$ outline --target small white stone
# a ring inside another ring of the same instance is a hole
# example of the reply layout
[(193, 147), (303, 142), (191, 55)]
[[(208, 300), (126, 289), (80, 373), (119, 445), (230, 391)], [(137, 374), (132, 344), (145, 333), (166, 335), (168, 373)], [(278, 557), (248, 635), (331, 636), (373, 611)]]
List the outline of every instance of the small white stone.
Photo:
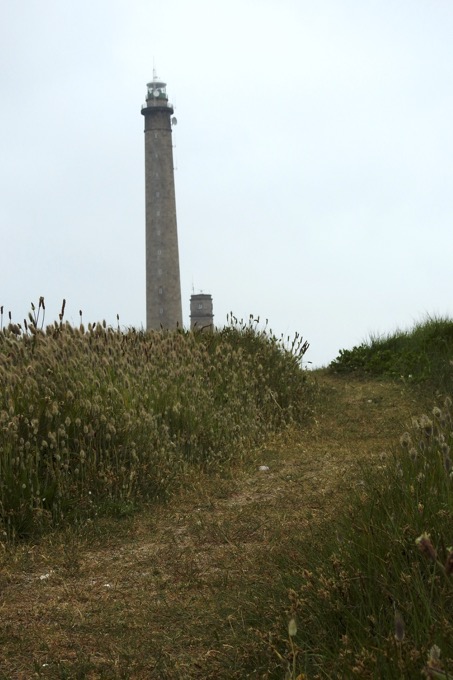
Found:
[(265, 465), (261, 465), (260, 467), (259, 465), (259, 471), (269, 471), (269, 467)]

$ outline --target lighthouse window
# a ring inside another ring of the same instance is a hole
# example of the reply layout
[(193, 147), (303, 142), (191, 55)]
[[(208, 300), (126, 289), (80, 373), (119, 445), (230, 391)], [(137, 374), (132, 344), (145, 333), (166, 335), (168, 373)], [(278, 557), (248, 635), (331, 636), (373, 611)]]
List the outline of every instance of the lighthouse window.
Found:
[(158, 135), (158, 134), (156, 131), (154, 134), (154, 138), (157, 139)]
[(156, 197), (160, 197), (160, 192), (158, 191), (156, 191), (155, 195)]
[(159, 287), (159, 295), (162, 295), (163, 293), (163, 288), (161, 287)]
[(156, 212), (156, 216), (159, 217), (161, 213), (160, 214), (160, 210), (157, 210)]
[(159, 257), (162, 253), (162, 250), (160, 249), (158, 249), (157, 253)]
[(155, 174), (155, 178), (158, 178), (159, 176), (159, 174), (156, 170)]
[(163, 315), (164, 311), (162, 307), (160, 309), (160, 315)]
[(198, 303), (198, 309), (201, 310), (203, 309), (203, 303)]
[(158, 271), (158, 276), (162, 276), (162, 269), (159, 268)]

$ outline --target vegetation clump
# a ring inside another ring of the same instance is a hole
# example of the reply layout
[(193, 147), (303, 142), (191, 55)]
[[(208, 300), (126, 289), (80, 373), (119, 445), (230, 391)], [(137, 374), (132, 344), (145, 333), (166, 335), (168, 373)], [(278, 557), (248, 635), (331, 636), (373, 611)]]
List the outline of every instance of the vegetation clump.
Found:
[(7, 536), (27, 535), (39, 526), (75, 520), (105, 512), (128, 513), (139, 501), (163, 499), (191, 465), (208, 470), (228, 465), (270, 433), (309, 415), (309, 385), (300, 361), (307, 346), (300, 340), (289, 349), (268, 331), (260, 331), (252, 318), (247, 325), (232, 319), (229, 327), (217, 333), (194, 333), (182, 331), (147, 332), (108, 327), (105, 322), (74, 327), (63, 321), (64, 303), (59, 321), (42, 329), (38, 316), (45, 311), (42, 297), (37, 312), (34, 308), (23, 325), (9, 323), (0, 333), (0, 524)]
[(290, 588), (287, 618), (299, 619), (297, 638), (282, 638), (281, 644), (286, 646), (290, 678), (328, 678), (332, 677), (401, 678), (425, 677), (446, 680), (453, 677), (453, 503), (453, 403), (450, 395), (452, 374), (453, 322), (436, 319), (415, 327), (411, 333), (399, 333), (341, 353), (330, 369), (335, 373), (396, 377), (409, 376), (430, 388), (436, 402), (431, 411), (413, 418), (391, 452), (381, 454), (380, 460), (362, 467), (360, 481), (334, 522), (328, 526), (316, 549), (307, 553), (296, 579), (297, 586)]
[(451, 399), (446, 398), (442, 404), (434, 407), (432, 414), (414, 418), (410, 427), (401, 437), (399, 446), (391, 457), (384, 457), (379, 468), (364, 469), (364, 477), (353, 498), (333, 526), (333, 532), (307, 558), (298, 589), (291, 589), (288, 616), (299, 617), (298, 649), (301, 677), (411, 678), (424, 676), (445, 679), (453, 677), (453, 532), (453, 469), (451, 458), (453, 412)]
[(453, 356), (453, 320), (439, 317), (434, 317), (417, 324), (411, 330), (395, 332), (385, 336), (371, 336), (370, 340), (352, 348), (341, 350), (337, 358), (331, 363), (329, 368), (336, 373), (366, 375), (378, 377), (383, 376), (394, 378), (400, 378), (417, 383), (430, 383), (445, 391), (453, 389), (450, 361)]

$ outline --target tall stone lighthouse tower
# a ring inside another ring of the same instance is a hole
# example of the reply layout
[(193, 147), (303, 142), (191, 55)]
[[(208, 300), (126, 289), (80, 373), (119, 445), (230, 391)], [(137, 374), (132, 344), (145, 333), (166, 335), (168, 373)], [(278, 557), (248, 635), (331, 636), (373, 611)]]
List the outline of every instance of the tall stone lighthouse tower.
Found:
[(174, 177), (172, 139), (172, 124), (177, 121), (172, 115), (174, 111), (168, 100), (165, 83), (159, 80), (154, 70), (152, 82), (148, 83), (146, 104), (142, 106), (141, 112), (144, 116), (145, 148), (146, 239), (146, 286), (147, 330), (156, 329), (174, 329), (178, 326), (182, 328), (182, 311)]

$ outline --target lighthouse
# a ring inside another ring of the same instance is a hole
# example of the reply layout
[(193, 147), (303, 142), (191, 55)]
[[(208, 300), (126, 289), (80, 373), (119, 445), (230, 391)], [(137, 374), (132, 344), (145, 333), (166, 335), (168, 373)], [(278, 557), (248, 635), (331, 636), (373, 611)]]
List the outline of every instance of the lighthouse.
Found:
[(145, 191), (146, 213), (146, 330), (175, 329), (182, 326), (182, 311), (179, 260), (172, 140), (172, 126), (177, 122), (173, 115), (174, 110), (168, 99), (165, 83), (158, 79), (154, 70), (153, 81), (147, 84), (147, 94), (146, 103), (142, 107), (141, 112), (144, 117), (145, 149)]

